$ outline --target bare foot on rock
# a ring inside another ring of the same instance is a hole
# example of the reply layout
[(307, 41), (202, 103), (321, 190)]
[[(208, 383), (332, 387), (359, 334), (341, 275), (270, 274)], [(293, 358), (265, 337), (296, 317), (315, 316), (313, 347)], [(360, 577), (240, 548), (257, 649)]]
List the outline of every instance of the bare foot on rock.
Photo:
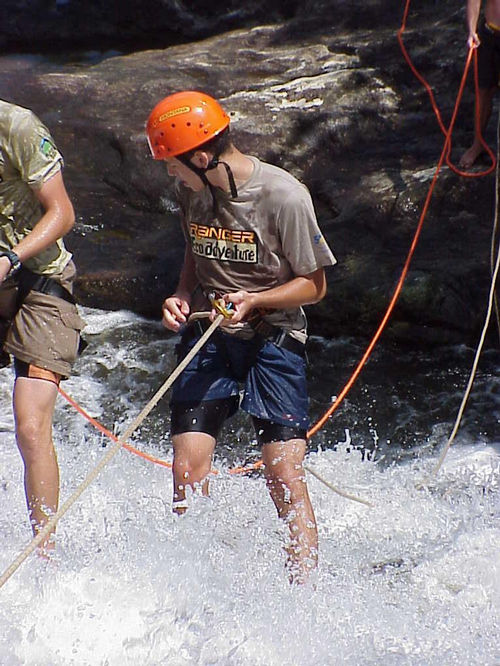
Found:
[(473, 144), (463, 155), (460, 160), (459, 163), (460, 168), (465, 169), (470, 169), (474, 164), (479, 157), (484, 151), (484, 148), (480, 145)]

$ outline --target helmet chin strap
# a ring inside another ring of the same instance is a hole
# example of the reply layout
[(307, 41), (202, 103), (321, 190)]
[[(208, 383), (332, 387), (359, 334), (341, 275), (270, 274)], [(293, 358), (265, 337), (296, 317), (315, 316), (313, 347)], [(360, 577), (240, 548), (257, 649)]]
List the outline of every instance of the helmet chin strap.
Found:
[(207, 167), (207, 171), (216, 168), (221, 163), (225, 168), (229, 183), (232, 198), (238, 197), (238, 193), (233, 174), (229, 164), (221, 160), (216, 156), (214, 156)]
[(202, 181), (205, 186), (211, 186), (206, 176), (206, 170), (193, 164), (190, 159), (192, 154), (188, 153), (177, 155), (176, 158), (177, 159), (197, 175)]
[(180, 161), (191, 170), (200, 178), (204, 185), (209, 186), (212, 190), (212, 186), (208, 180), (206, 173), (208, 171), (216, 168), (220, 164), (224, 165), (228, 179), (232, 198), (236, 198), (238, 196), (238, 192), (233, 174), (229, 164), (221, 160), (216, 156), (212, 157), (211, 161), (205, 169), (198, 167), (191, 162), (190, 158), (192, 155), (184, 153), (176, 157)]

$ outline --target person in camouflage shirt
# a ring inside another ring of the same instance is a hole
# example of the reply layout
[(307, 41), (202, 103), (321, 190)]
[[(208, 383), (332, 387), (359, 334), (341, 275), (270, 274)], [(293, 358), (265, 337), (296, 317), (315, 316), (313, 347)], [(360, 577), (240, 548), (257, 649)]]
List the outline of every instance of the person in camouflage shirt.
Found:
[[(52, 439), (52, 422), (59, 381), (69, 375), (79, 347), (80, 331), (84, 325), (79, 315), (71, 292), (76, 270), (72, 258), (61, 239), (72, 229), (75, 219), (73, 207), (64, 185), (62, 174), (63, 159), (47, 129), (31, 111), (0, 99), (0, 341), (3, 345), (1, 364), (6, 366), (13, 355), (16, 376), (13, 394), (13, 403), (17, 442), (25, 467), (24, 481), (27, 505), (34, 534), (47, 522), (48, 517), (57, 510), (59, 489), (59, 469)], [(40, 553), (47, 554), (55, 545), (51, 534), (40, 546)]]

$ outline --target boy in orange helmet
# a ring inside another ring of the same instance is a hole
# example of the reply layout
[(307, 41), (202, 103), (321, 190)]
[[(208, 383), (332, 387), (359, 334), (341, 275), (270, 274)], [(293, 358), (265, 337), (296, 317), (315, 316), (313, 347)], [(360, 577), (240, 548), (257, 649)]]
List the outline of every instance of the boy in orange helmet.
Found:
[(176, 292), (163, 303), (163, 324), (172, 331), (183, 329), (179, 355), (182, 359), (199, 338), (209, 319), (188, 323), (190, 313), (204, 311), (214, 316), (213, 297), (231, 308), (232, 317), (224, 322), (175, 382), (171, 401), (172, 415), (174, 510), (179, 514), (186, 510), (186, 486), (198, 487), (207, 495), (213, 452), (222, 423), (238, 409), (240, 383), (245, 386), (241, 408), (251, 415), (262, 454), (267, 484), (280, 517), (288, 524), (290, 535), (287, 564), (291, 581), (302, 582), (317, 563), (317, 528), (302, 466), (308, 426), (305, 347), (307, 324), (302, 305), (317, 303), (326, 293), (325, 267), (336, 262), (318, 227), (311, 198), (306, 187), (287, 172), (237, 150), (229, 136), (230, 118), (215, 99), (194, 90), (166, 96), (151, 112), (146, 128), (153, 158), (166, 161), (168, 174), (176, 179), (176, 191), (182, 213), (182, 225), (186, 240), (185, 256)]

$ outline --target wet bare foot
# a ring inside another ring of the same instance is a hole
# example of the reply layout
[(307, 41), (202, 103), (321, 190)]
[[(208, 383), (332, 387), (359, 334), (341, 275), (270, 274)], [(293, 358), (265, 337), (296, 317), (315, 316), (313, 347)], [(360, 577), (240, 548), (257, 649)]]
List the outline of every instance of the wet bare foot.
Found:
[(285, 566), (286, 571), (288, 575), (288, 579), (291, 585), (302, 585), (307, 582), (311, 574), (317, 568), (317, 553), (316, 549), (311, 549), (305, 554), (292, 545), (288, 545), (285, 549), (288, 555)]
[(470, 169), (474, 164), (479, 157), (484, 151), (483, 146), (476, 146), (474, 143), (463, 155), (460, 160), (459, 163), (460, 168), (466, 169)]
[(55, 544), (45, 544), (42, 546), (37, 547), (36, 552), (38, 557), (43, 560), (51, 561), (55, 553)]
[(55, 534), (53, 533), (47, 536), (41, 543), (37, 545), (36, 552), (37, 556), (41, 559), (46, 560), (52, 560), (55, 553), (55, 546), (56, 548), (55, 539)]

